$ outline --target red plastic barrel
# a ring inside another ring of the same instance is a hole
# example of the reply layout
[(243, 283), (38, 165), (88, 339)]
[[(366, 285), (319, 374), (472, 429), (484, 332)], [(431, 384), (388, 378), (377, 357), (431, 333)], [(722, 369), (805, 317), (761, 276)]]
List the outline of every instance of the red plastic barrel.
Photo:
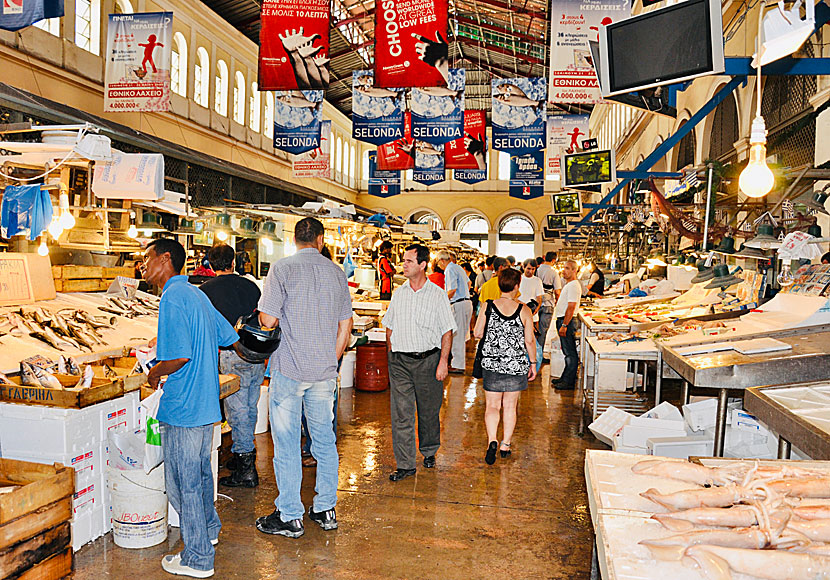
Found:
[(371, 342), (357, 347), (355, 371), (355, 389), (362, 391), (377, 392), (386, 390), (389, 386), (387, 348), (385, 342)]

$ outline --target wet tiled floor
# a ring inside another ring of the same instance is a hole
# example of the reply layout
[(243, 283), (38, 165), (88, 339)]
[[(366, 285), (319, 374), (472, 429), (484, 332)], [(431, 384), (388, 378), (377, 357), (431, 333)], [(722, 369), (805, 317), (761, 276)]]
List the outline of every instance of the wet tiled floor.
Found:
[[(275, 492), (270, 433), (257, 435), (260, 486), (254, 490), (221, 488), (217, 507), (223, 526), (216, 554), (216, 579), (330, 578), (337, 579), (398, 578), (402, 579), (535, 578), (566, 579), (589, 578), (592, 535), (583, 474), (584, 449), (602, 447), (589, 433), (584, 440), (577, 436), (578, 416), (573, 393), (551, 390), (546, 365), (541, 376), (522, 394), (512, 456), (489, 466), (482, 461), (487, 444), (483, 421), (484, 397), (480, 383), (469, 376), (453, 375), (447, 380), (442, 415), (442, 446), (437, 456), (437, 469), (427, 470), (420, 465), (416, 476), (393, 484), (387, 476), (395, 467), (392, 450), (388, 391), (376, 394), (343, 389), (339, 409), (340, 490), (337, 508), (339, 530), (325, 532), (307, 518), (305, 535), (298, 539), (264, 535), (254, 528), (255, 517), (272, 512)], [(180, 533), (172, 527), (166, 543), (139, 551), (115, 547), (110, 533), (76, 553), (76, 580), (108, 578), (131, 580), (173, 578), (160, 569), (161, 556), (181, 550)], [(307, 506), (313, 496), (314, 468), (304, 469), (303, 498)]]

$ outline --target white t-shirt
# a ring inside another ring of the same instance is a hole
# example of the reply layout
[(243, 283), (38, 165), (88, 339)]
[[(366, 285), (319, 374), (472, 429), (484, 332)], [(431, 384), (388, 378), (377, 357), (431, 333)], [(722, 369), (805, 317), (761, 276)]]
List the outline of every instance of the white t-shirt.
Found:
[(539, 301), (539, 297), (544, 295), (544, 290), (542, 282), (537, 276), (528, 277), (522, 274), (519, 291), (520, 291), (519, 301), (525, 304), (532, 300)]
[(570, 302), (575, 302), (577, 305), (573, 315), (575, 316), (579, 309), (579, 304), (582, 294), (582, 289), (580, 284), (577, 280), (573, 280), (565, 285), (556, 304), (555, 311), (555, 317), (557, 318), (564, 317)]
[(537, 276), (543, 281), (543, 285), (552, 286), (556, 290), (561, 290), (562, 286), (562, 283), (558, 272), (546, 263), (542, 263), (537, 270)]

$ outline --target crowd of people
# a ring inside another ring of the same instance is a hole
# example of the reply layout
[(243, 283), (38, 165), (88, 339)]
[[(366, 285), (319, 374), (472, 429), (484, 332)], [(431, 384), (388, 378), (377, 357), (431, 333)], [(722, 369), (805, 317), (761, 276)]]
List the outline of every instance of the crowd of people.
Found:
[[(165, 453), (165, 475), (171, 503), (180, 516), (184, 550), (161, 560), (164, 571), (203, 579), (211, 576), (221, 524), (214, 506), (210, 456), (213, 426), (220, 418), (218, 370), (240, 376), (240, 390), (225, 399), (225, 413), (232, 435), (230, 474), (219, 481), (224, 486), (253, 488), (259, 484), (253, 435), (261, 383), (270, 377), (269, 406), (275, 480), (279, 491), (271, 513), (255, 519), (259, 532), (297, 538), (303, 535), (306, 509), (300, 497), (303, 465), (317, 465), (315, 494), (307, 517), (327, 531), (338, 528), (336, 512), (339, 456), (336, 445), (337, 375), (352, 331), (352, 304), (345, 274), (324, 252), (322, 222), (306, 217), (294, 226), (296, 253), (272, 264), (262, 288), (237, 272), (235, 250), (220, 243), (206, 256), (214, 276), (197, 288), (181, 275), (186, 253), (177, 240), (156, 239), (147, 246), (142, 270), (146, 281), (162, 289), (156, 349), (158, 363), (148, 375), (150, 386), (164, 386), (158, 414)], [(547, 331), (555, 320), (566, 367), (551, 387), (573, 390), (576, 378), (575, 318), (582, 292), (574, 262), (564, 262), (560, 276), (555, 252), (517, 264), (514, 258), (489, 257), (478, 265), (458, 264), (454, 253), (442, 249), (432, 258), (428, 247), (416, 243), (405, 248), (400, 266), (406, 281), (394, 290), (392, 281), (396, 273), (390, 242), (379, 247), (378, 267), (381, 298), (390, 300), (383, 319), (388, 355), (392, 441), (396, 466), (388, 477), (393, 483), (414, 475), (419, 451), (424, 469), (434, 468), (441, 443), (440, 414), (447, 375), (468, 373), (467, 342), (473, 334), (478, 341), (471, 374), (481, 379), (485, 397), (486, 464), (510, 456), (519, 396), (539, 374)], [(267, 355), (251, 351), (243, 337), (246, 329), (270, 340), (276, 348)], [(307, 435), (305, 448), (301, 451), (301, 423)], [(305, 452), (315, 463), (304, 462)]]

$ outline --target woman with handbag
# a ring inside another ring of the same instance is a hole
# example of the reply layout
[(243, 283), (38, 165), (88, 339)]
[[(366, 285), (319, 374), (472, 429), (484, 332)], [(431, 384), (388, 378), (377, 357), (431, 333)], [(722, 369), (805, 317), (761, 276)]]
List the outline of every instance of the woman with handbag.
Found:
[[(520, 391), (527, 389), (528, 381), (536, 378), (536, 343), (531, 310), (517, 300), (521, 275), (518, 271), (508, 269), (499, 274), (498, 283), (501, 294), (500, 298), (487, 303), (487, 307), (479, 313), (474, 333), (481, 341), (479, 348), (484, 390), (486, 399), (485, 424), (489, 442), (484, 461), (491, 466), (495, 462), (497, 450), (503, 458), (510, 456), (512, 437), (517, 419), (517, 407)], [(497, 438), (499, 420), (503, 420), (503, 438), (500, 446)]]

